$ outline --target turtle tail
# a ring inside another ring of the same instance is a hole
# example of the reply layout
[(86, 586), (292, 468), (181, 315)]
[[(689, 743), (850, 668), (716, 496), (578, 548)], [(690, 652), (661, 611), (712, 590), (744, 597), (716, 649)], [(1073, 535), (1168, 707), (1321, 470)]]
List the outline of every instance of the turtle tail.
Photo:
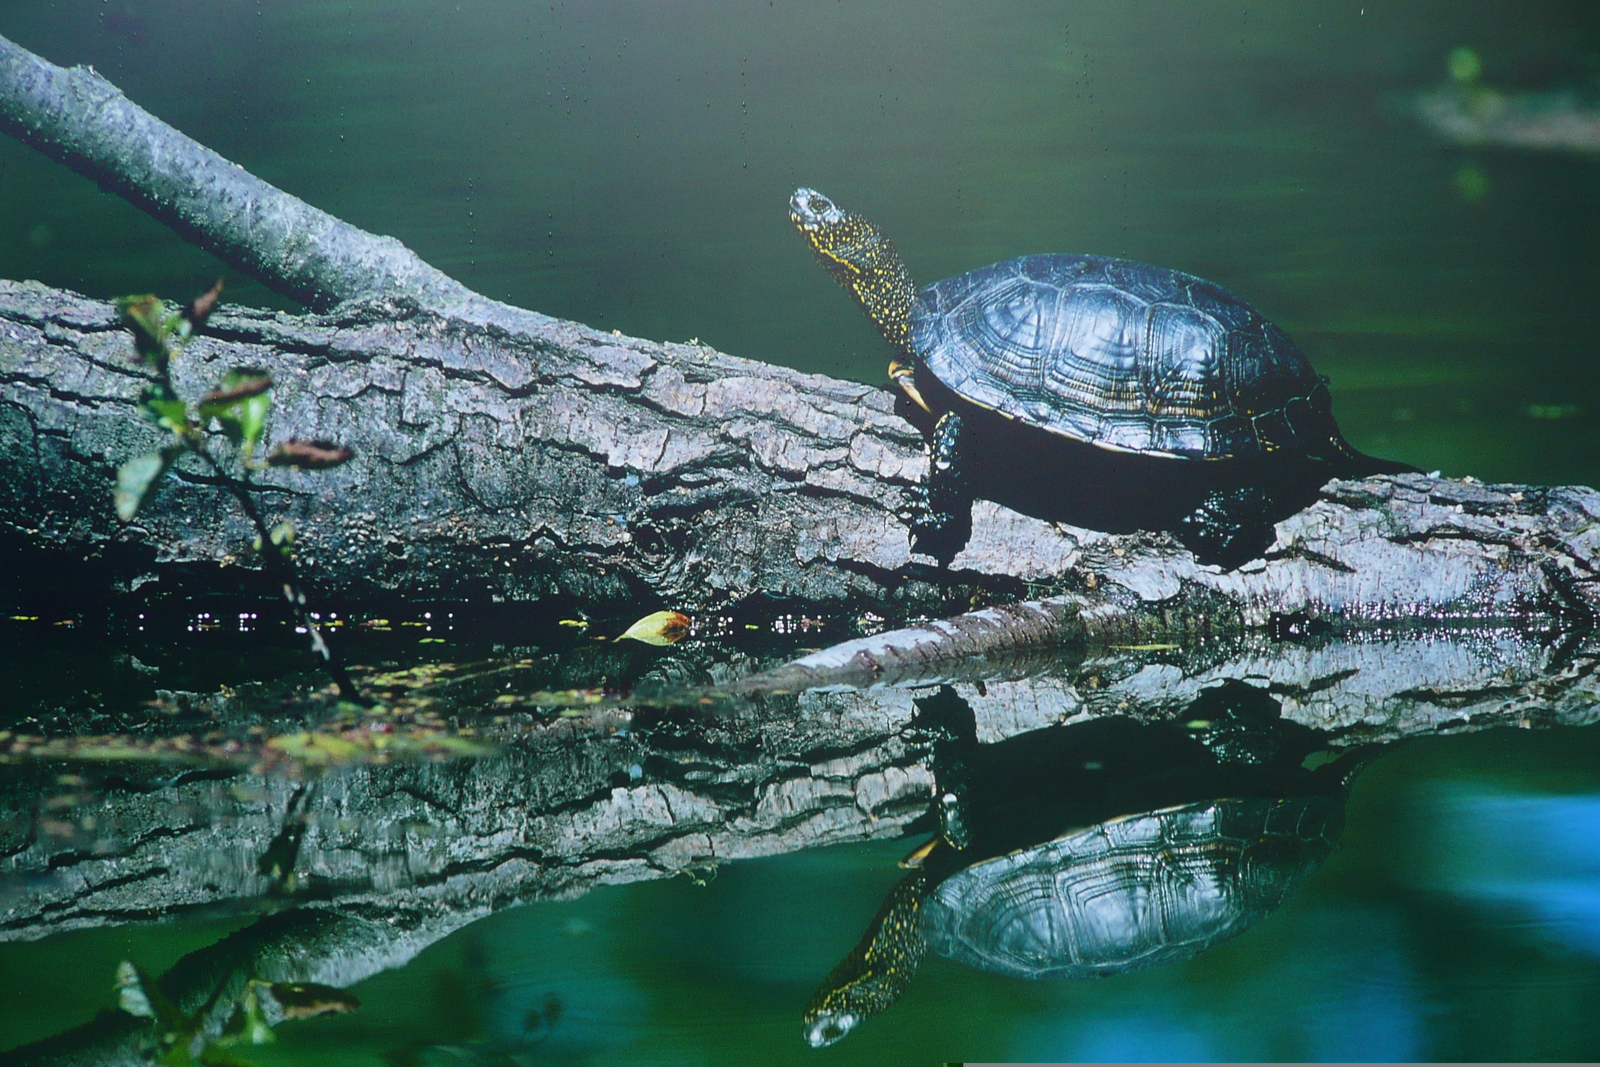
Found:
[(1363, 478), (1375, 475), (1394, 474), (1424, 474), (1420, 468), (1407, 463), (1379, 458), (1361, 452), (1349, 444), (1340, 433), (1335, 432), (1331, 440), (1335, 453), (1332, 458), (1339, 471), (1339, 476), (1349, 478)]
[(928, 889), (929, 874), (920, 866), (895, 886), (856, 947), (826, 977), (806, 1007), (803, 1020), (805, 1038), (813, 1048), (822, 1048), (839, 1041), (861, 1022), (886, 1010), (902, 996), (927, 952), (920, 926), (921, 911)]

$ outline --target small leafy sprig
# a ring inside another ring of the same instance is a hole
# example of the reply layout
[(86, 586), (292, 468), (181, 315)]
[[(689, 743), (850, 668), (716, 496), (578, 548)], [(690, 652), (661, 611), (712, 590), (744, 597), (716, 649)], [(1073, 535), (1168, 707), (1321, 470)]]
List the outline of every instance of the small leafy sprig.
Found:
[[(153, 1062), (169, 1067), (251, 1067), (254, 1061), (243, 1056), (242, 1048), (274, 1043), (273, 1018), (279, 1021), (354, 1011), (361, 1006), (358, 997), (346, 990), (316, 983), (270, 982), (251, 977), (246, 981), (242, 992), (236, 992), (226, 983), (219, 985), (211, 999), (194, 1012), (182, 1012), (161, 990), (159, 982), (131, 960), (123, 960), (116, 969), (116, 987), (120, 1010), (135, 1018), (151, 1020), (146, 1037)], [(232, 1009), (219, 1033), (208, 1030), (207, 1019), (225, 994), (234, 994)]]
[[(118, 517), (131, 522), (156, 494), (164, 477), (185, 454), (196, 458), (239, 505), (259, 533), (255, 542), (266, 572), (278, 585), (345, 700), (368, 704), (333, 653), (310, 610), (294, 560), (295, 529), (287, 521), (269, 527), (255, 499), (254, 472), (269, 466), (318, 471), (338, 466), (353, 458), (353, 450), (330, 441), (289, 439), (279, 443), (262, 458), (258, 456), (272, 403), (273, 381), (265, 369), (239, 366), (227, 372), (216, 386), (192, 404), (181, 397), (173, 384), (172, 363), (208, 320), (224, 287), (221, 280), (183, 308), (172, 309), (154, 295), (127, 296), (115, 303), (131, 333), (140, 359), (151, 370), (151, 379), (139, 396), (139, 411), (145, 419), (170, 432), (171, 438), (158, 449), (128, 460), (118, 468), (113, 496)], [(229, 446), (220, 457), (213, 445), (213, 424)]]

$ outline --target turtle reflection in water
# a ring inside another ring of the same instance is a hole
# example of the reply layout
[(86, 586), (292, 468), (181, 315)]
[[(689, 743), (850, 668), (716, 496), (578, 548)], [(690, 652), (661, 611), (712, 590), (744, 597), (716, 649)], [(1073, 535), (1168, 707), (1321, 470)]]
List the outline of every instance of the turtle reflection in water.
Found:
[(790, 198), (790, 218), (825, 269), (854, 297), (897, 352), (888, 373), (914, 406), (905, 411), (930, 435), (932, 456), (926, 483), (912, 494), (907, 516), (918, 548), (948, 563), (967, 541), (975, 482), (985, 496), (1040, 518), (1119, 532), (1141, 528), (1172, 529), (1202, 560), (1236, 567), (1271, 544), (1271, 524), (1306, 505), (1330, 478), (1416, 471), (1410, 466), (1363, 455), (1345, 441), (1333, 416), (1329, 389), (1288, 335), (1228, 290), (1185, 273), (1120, 259), (1083, 255), (1032, 255), (991, 265), (916, 290), (897, 251), (875, 226), (812, 189), (800, 187)]
[[(1289, 773), (1263, 776), (1261, 766), (1242, 766), (1236, 776), (1205, 750), (1183, 755), (1175, 748), (1156, 763), (1198, 758), (1206, 764), (1193, 784), (1213, 788), (1233, 777), (1242, 791), (1260, 790), (1272, 776), (1298, 795), (1248, 796), (1203, 800), (1113, 817), (1001, 855), (985, 852), (979, 831), (976, 844), (958, 848), (951, 840), (956, 820), (945, 815), (945, 831), (903, 861), (914, 870), (893, 889), (860, 942), (826, 978), (804, 1012), (804, 1037), (814, 1048), (832, 1045), (865, 1019), (886, 1010), (902, 995), (928, 949), (968, 966), (1004, 975), (1033, 979), (1109, 976), (1152, 965), (1181, 961), (1242, 933), (1263, 919), (1330, 854), (1340, 829), (1351, 762), (1345, 757), (1310, 772), (1300, 768), (1304, 749), (1287, 750), (1278, 765)], [(1128, 725), (1119, 744), (1137, 744), (1160, 728)], [(1171, 795), (1172, 777), (1154, 773), (1152, 796)], [(1084, 773), (1074, 764), (1059, 768), (1062, 776)]]

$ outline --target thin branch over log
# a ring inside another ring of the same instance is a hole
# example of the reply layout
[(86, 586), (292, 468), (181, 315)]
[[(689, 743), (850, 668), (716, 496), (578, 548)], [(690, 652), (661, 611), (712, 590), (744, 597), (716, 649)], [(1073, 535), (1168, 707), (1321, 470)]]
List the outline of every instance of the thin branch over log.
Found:
[(0, 129), (122, 196), (187, 239), (281, 293), (314, 308), (325, 309), (350, 299), (405, 295), (439, 308), (480, 302), (484, 299), (430, 266), (396, 240), (360, 230), (277, 189), (152, 116), (89, 67), (60, 68), (0, 36)]

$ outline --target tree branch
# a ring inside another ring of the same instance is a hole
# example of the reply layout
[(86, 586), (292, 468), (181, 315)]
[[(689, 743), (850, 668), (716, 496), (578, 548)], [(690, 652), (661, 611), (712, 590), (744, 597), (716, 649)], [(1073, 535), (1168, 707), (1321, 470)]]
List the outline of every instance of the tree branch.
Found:
[(0, 129), (123, 197), (192, 242), (281, 293), (314, 308), (328, 308), (347, 300), (387, 296), (408, 296), (434, 307), (465, 305), (484, 300), (418, 258), (395, 239), (366, 233), (271, 186), (152, 116), (87, 66), (61, 69), (0, 36)]

